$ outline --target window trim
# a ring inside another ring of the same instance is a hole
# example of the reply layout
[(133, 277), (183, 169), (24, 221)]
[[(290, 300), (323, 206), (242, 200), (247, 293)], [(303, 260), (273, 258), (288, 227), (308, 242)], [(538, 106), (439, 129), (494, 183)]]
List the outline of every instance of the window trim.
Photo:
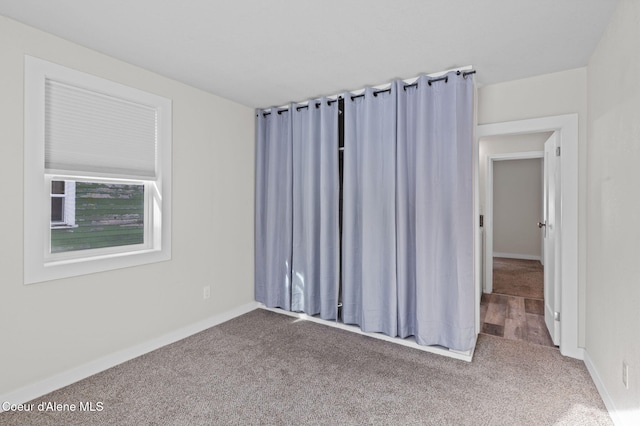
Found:
[[(24, 283), (29, 284), (163, 261), (171, 260), (171, 181), (172, 105), (169, 99), (29, 56), (25, 56), (24, 113)], [(89, 173), (67, 172), (63, 170), (46, 170), (44, 158), (45, 146), (45, 79), (55, 79), (72, 85), (156, 108), (157, 114), (156, 178), (147, 180), (136, 177)], [(116, 249), (95, 249), (74, 251), (72, 255), (56, 256), (50, 255), (51, 207), (51, 179), (60, 180), (81, 180), (118, 182), (145, 182), (145, 242), (141, 245), (121, 246)]]

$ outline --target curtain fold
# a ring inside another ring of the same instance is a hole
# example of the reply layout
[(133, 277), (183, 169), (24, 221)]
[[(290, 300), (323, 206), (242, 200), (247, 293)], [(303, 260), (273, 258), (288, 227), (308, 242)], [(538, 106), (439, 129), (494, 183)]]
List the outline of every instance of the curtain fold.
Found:
[(473, 80), (450, 73), (445, 80), (429, 84), (429, 77), (421, 77), (413, 87), (406, 87), (400, 82), (398, 87), (397, 178), (397, 242), (399, 337), (414, 335), (417, 343), (425, 345), (438, 345), (458, 350), (470, 350), (475, 340), (473, 234), (473, 138)]
[(292, 220), (292, 189), (293, 185), (292, 148), (292, 130), (290, 109), (277, 112), (274, 108), (271, 113), (266, 114), (257, 110), (256, 121), (256, 187), (255, 210), (255, 296), (257, 301), (263, 303), (268, 307), (277, 307), (287, 310), (291, 310)]
[(293, 242), (292, 265), (292, 303), (291, 310), (314, 315), (319, 314), (321, 318), (335, 320), (337, 316), (339, 272), (339, 230), (338, 226), (339, 202), (338, 141), (338, 102), (327, 103), (327, 98), (309, 102), (308, 107), (292, 107), (293, 121)]
[(395, 204), (396, 108), (396, 94), (393, 86), (389, 92), (382, 92), (369, 88), (365, 89), (364, 96), (354, 96), (349, 93), (344, 95), (344, 166), (343, 189), (343, 281), (343, 321), (348, 324), (357, 324), (366, 332), (382, 332), (393, 337), (397, 334)]

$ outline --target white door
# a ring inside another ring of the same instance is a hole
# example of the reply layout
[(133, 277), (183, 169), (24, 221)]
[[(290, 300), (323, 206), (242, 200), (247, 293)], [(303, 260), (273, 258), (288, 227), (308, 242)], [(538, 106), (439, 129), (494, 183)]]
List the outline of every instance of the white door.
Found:
[(554, 344), (559, 346), (560, 338), (560, 261), (559, 257), (560, 251), (560, 179), (561, 153), (558, 140), (557, 132), (554, 132), (545, 143), (544, 166), (543, 222), (539, 223), (544, 233), (543, 263), (544, 267), (544, 310), (545, 322)]

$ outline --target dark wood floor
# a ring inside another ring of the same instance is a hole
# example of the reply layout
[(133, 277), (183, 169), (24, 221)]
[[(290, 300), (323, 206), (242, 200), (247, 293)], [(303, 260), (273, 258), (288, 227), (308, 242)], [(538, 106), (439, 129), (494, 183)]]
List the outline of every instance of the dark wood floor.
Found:
[(545, 346), (554, 346), (544, 321), (544, 305), (542, 300), (492, 293), (494, 294), (483, 294), (481, 301), (481, 313), (482, 333), (514, 340), (521, 340)]
[[(501, 277), (497, 273), (496, 268), (502, 268), (501, 272), (508, 271), (508, 274), (503, 274), (503, 281), (513, 281), (513, 285), (509, 282), (502, 282), (496, 287), (494, 279), (494, 294), (482, 294), (481, 305), (481, 333), (502, 337), (507, 339), (527, 341), (531, 343), (547, 346), (554, 346), (544, 321), (544, 302), (542, 298), (531, 298), (533, 294), (542, 295), (543, 279), (542, 268), (536, 275), (527, 270), (527, 265), (520, 265), (525, 262), (513, 259), (501, 259), (501, 262), (494, 262), (494, 275)], [(506, 288), (505, 295), (495, 292), (496, 288)], [(540, 290), (535, 292), (525, 291), (527, 289), (535, 289)], [(527, 286), (522, 287), (522, 282), (527, 282)]]

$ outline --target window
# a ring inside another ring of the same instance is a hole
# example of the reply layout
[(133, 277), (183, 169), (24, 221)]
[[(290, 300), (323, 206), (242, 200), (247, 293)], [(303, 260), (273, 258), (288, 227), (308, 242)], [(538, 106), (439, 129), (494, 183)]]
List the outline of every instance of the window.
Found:
[(25, 283), (32, 283), (166, 260), (170, 259), (171, 189), (171, 100), (28, 56), (25, 62)]
[(124, 184), (82, 181), (58, 181), (54, 180), (50, 182), (52, 187), (51, 202), (51, 239), (50, 244), (51, 254), (110, 247), (129, 246), (144, 244), (145, 205), (144, 184)]
[(71, 228), (75, 227), (75, 181), (51, 181), (51, 228), (54, 229)]

